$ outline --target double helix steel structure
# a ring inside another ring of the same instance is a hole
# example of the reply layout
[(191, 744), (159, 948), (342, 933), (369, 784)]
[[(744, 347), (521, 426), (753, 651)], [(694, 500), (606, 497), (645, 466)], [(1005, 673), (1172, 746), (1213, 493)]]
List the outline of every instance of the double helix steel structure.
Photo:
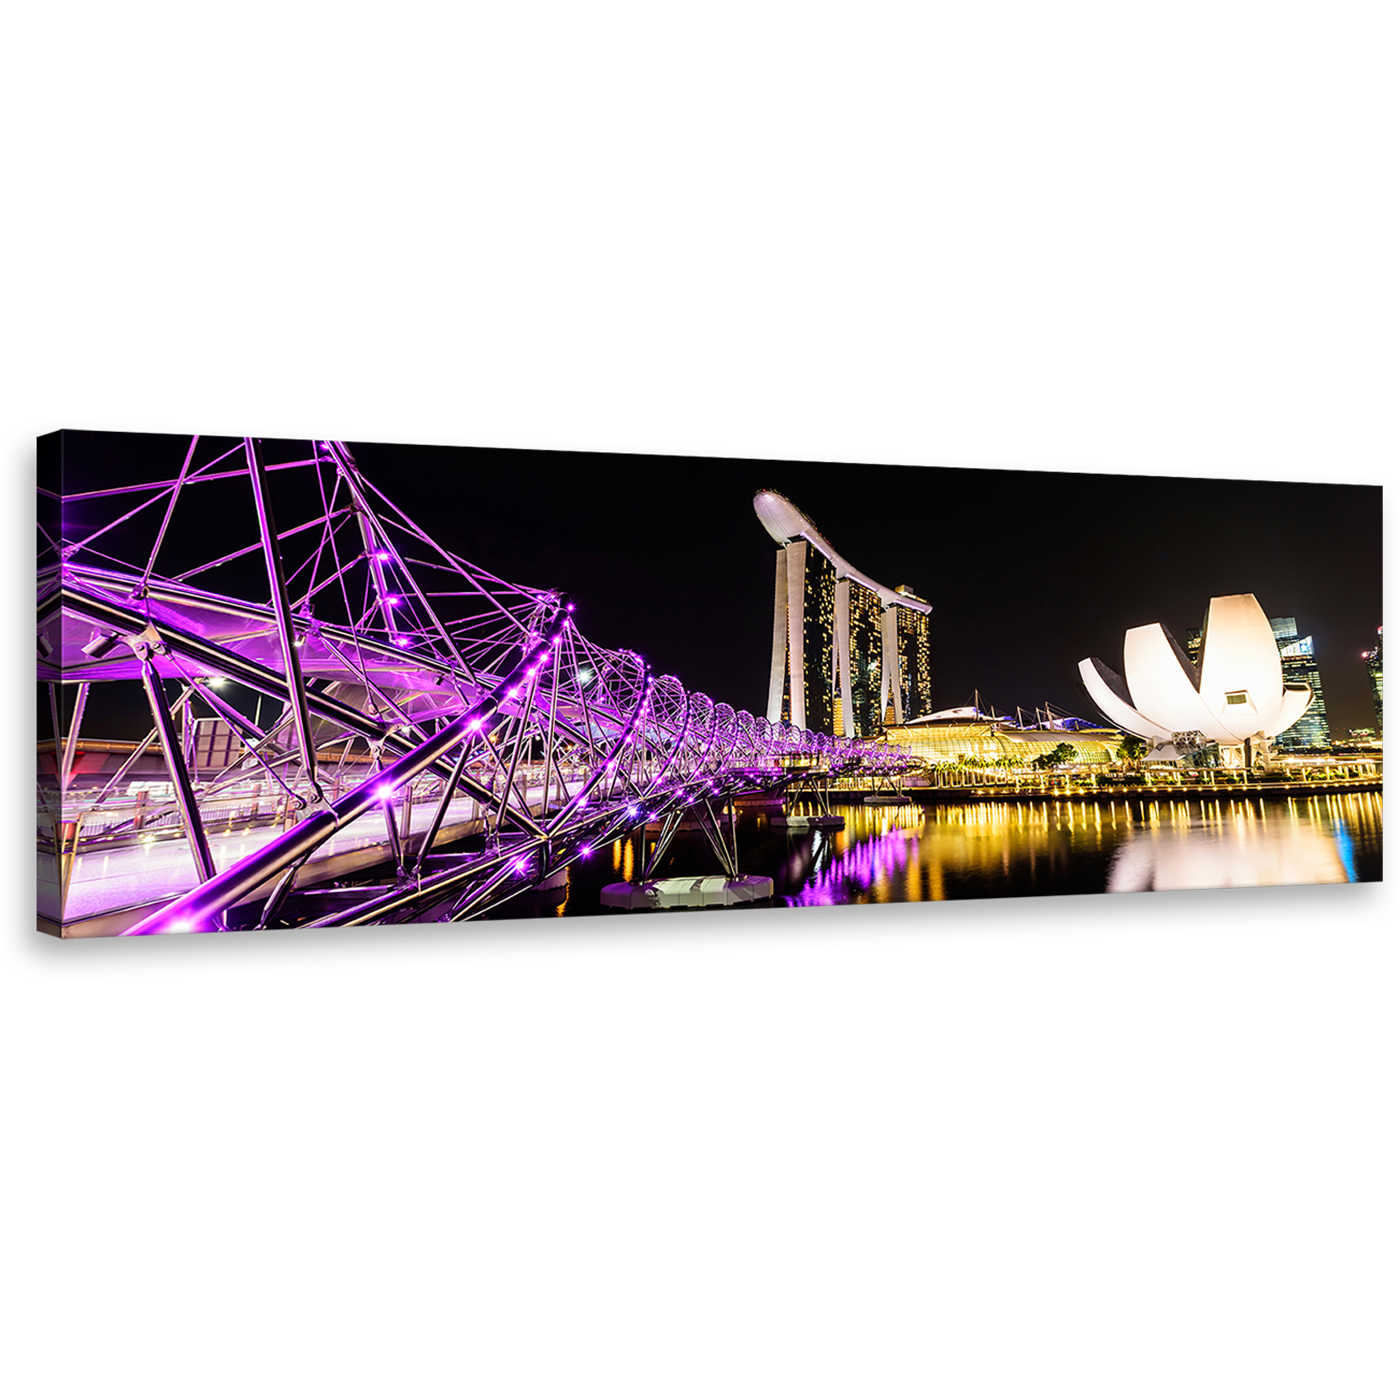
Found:
[[(853, 773), (893, 774), (909, 764), (905, 751), (771, 723), (653, 674), (639, 654), (594, 646), (578, 629), (565, 594), (508, 583), (443, 547), (364, 475), (343, 442), (318, 440), (284, 460), (265, 461), (261, 439), (196, 439), (157, 480), (122, 479), (89, 491), (40, 494), (39, 679), (50, 683), (55, 760), (48, 800), (89, 816), (123, 797), (122, 780), (143, 752), (162, 755), (170, 782), (165, 814), (187, 849), (195, 885), (124, 927), (129, 935), (222, 928), (439, 921), (477, 917), (645, 823), (672, 831), (686, 812), (717, 833), (721, 806), (744, 794)], [(112, 682), (138, 683), (151, 719), (146, 739), (97, 795), (70, 786), (90, 687)], [(254, 849), (220, 866), (210, 832), (221, 802), (254, 783), (279, 796), (281, 820)], [(373, 825), (393, 873), (379, 884), (337, 882), (325, 854), (353, 824)], [(225, 724), (231, 759), (220, 771), (200, 774), (189, 741), (195, 722)], [(228, 682), (266, 703), (269, 717), (254, 719), (229, 700)], [(60, 732), (58, 686), (72, 699), (68, 733)], [(54, 847), (71, 860), (83, 847), (78, 834)]]

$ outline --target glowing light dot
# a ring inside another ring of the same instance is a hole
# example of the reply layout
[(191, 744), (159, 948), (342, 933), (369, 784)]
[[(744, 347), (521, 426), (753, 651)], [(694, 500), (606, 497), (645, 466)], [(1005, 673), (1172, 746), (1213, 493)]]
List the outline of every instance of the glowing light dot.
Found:
[(592, 847), (589, 845), (585, 845), (580, 848), (580, 855), (586, 858), (592, 854)]
[(410, 638), (406, 636), (398, 636), (394, 639), (397, 646), (402, 647), (408, 647), (411, 643)]

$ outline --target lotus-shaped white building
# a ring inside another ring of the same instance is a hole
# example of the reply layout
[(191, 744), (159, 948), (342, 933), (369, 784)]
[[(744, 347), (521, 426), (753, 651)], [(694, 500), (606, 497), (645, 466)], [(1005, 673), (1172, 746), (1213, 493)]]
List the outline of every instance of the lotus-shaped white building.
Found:
[(1132, 628), (1125, 633), (1123, 677), (1094, 657), (1079, 662), (1080, 677), (1098, 709), (1114, 725), (1149, 742), (1149, 757), (1172, 761), (1207, 739), (1220, 744), (1227, 767), (1252, 763), (1257, 755), (1267, 753), (1267, 741), (1297, 723), (1312, 701), (1312, 690), (1306, 683), (1285, 683), (1278, 648), (1269, 620), (1252, 593), (1211, 598), (1203, 628), (1199, 669), (1185, 654), (1167, 629), (1158, 623)]

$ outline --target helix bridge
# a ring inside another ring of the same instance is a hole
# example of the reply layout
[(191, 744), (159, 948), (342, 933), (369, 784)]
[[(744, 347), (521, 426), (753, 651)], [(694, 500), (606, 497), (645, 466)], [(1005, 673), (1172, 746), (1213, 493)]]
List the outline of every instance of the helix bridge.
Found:
[[(508, 583), (443, 546), (362, 473), (344, 442), (318, 440), (268, 461), (261, 439), (196, 439), (156, 478), (129, 468), (91, 490), (39, 490), (38, 679), (47, 682), (54, 762), (39, 783), (42, 906), (46, 850), (61, 925), (74, 916), (67, 902), (74, 864), (101, 850), (108, 893), (84, 913), (107, 918), (102, 931), (139, 935), (174, 931), (449, 921), (477, 918), (640, 827), (659, 833), (641, 878), (646, 879), (683, 821), (703, 830), (727, 874), (738, 870), (732, 804), (741, 797), (854, 776), (894, 775), (910, 764), (905, 750), (773, 724), (653, 673), (640, 654), (593, 645), (574, 624), (574, 603), (561, 592)], [(119, 684), (141, 699), (150, 731), (100, 789), (74, 782), (92, 688)], [(134, 888), (154, 834), (181, 857), (174, 889)], [(164, 761), (161, 800), (132, 812), (129, 778), (143, 759)], [(195, 762), (195, 735), (220, 722), (229, 745), (222, 769)], [(232, 703), (229, 688), (259, 700), (254, 718)]]

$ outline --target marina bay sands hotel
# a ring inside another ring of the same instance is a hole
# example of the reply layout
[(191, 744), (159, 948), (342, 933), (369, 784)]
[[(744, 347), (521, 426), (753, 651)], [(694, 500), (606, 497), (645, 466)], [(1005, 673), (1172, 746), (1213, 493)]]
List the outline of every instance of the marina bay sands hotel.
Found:
[(903, 724), (932, 711), (928, 615), (932, 606), (905, 586), (890, 589), (857, 570), (836, 552), (807, 516), (781, 494), (766, 489), (755, 494), (754, 507), (760, 521), (777, 544), (773, 643), (767, 716), (770, 721), (787, 721), (800, 728), (856, 737), (872, 736), (885, 724)]

